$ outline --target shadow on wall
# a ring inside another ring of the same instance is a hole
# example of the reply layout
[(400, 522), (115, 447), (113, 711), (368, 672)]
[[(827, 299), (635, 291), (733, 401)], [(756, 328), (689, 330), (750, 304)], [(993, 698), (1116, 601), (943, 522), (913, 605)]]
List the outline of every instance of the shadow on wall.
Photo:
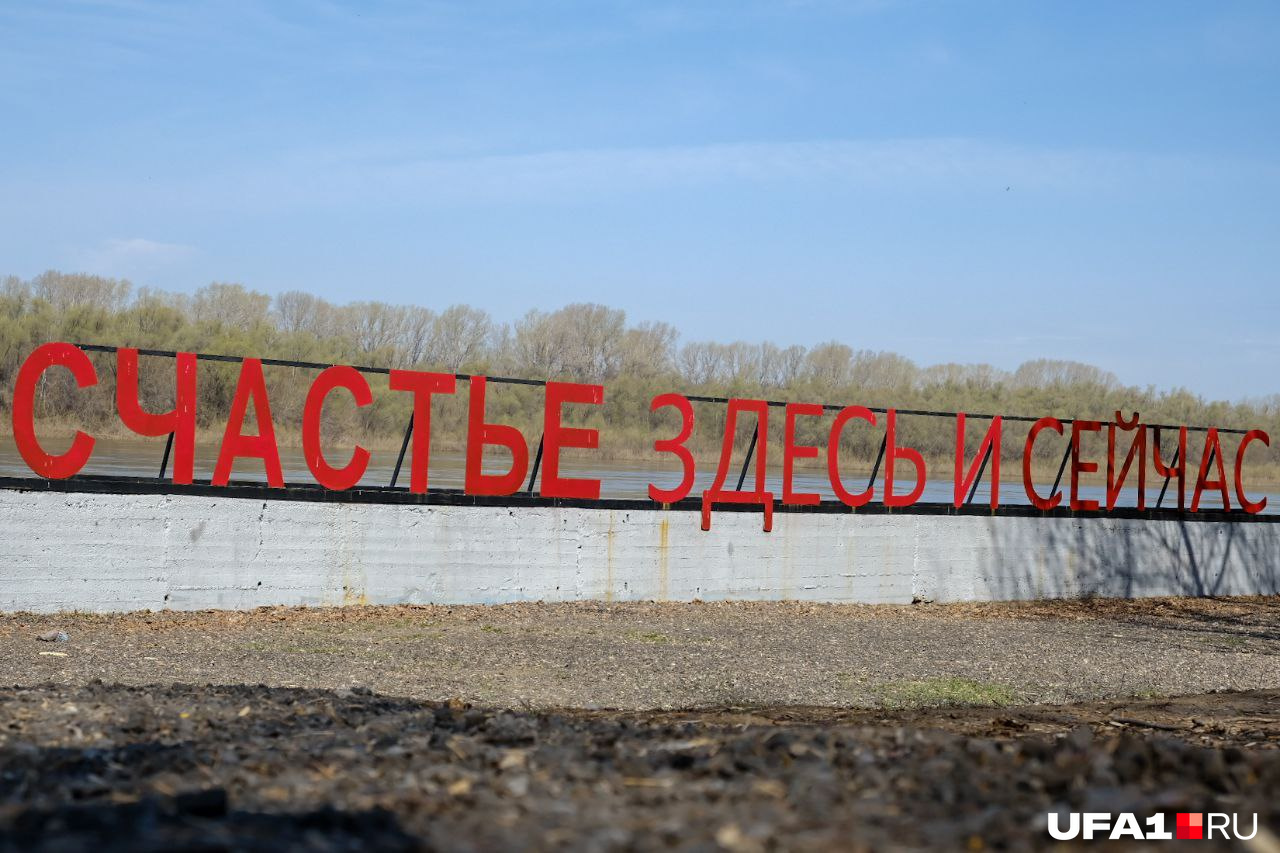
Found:
[(978, 583), (986, 582), (989, 595), (996, 600), (1050, 598), (1255, 595), (1280, 593), (1280, 524), (1098, 518), (1081, 516), (1072, 518), (990, 518), (987, 523), (992, 547), (985, 565), (980, 565)]

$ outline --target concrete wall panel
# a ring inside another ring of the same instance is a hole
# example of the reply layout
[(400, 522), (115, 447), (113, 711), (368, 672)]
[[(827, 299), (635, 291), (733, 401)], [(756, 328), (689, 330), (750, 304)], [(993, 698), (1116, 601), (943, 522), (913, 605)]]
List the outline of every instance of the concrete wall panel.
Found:
[(492, 507), (259, 500), (188, 495), (47, 492), (0, 489), (0, 610), (15, 611), (249, 608), (266, 605), (335, 605), (359, 603), (490, 603), (535, 600), (798, 600), (881, 603), (1025, 599), (1047, 597), (1280, 593), (1280, 524), (1083, 517), (958, 516), (918, 514), (781, 513), (771, 534), (762, 533), (759, 513), (718, 512), (710, 532), (700, 531), (697, 513), (686, 510), (538, 507)]

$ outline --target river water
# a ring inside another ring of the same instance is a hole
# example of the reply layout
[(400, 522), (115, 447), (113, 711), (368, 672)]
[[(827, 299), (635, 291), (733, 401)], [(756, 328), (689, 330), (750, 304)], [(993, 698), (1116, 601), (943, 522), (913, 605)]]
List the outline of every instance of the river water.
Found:
[[(632, 461), (608, 462), (565, 459), (560, 467), (562, 476), (587, 476), (602, 479), (601, 498), (645, 498), (650, 482), (667, 489), (675, 486), (681, 477), (676, 467), (659, 468)], [(102, 439), (98, 439), (84, 474), (156, 477), (163, 456), (164, 439)], [(429, 475), (432, 488), (462, 488), (464, 461), (462, 453), (432, 450)], [(370, 465), (360, 485), (389, 485), (398, 451), (394, 450), (373, 451)], [(299, 448), (281, 447), (281, 462), (286, 483), (310, 484), (314, 482)], [(836, 499), (824, 470), (797, 470), (793, 487), (798, 492), (817, 492), (826, 500)], [(0, 476), (34, 476), (17, 452), (12, 437), (0, 437)], [(921, 500), (925, 502), (952, 502), (951, 466), (945, 471), (932, 471)], [(195, 475), (197, 479), (211, 477), (217, 446), (198, 446)], [(1002, 482), (999, 496), (1002, 505), (1029, 504), (1021, 482)], [(246, 459), (235, 466), (233, 479), (264, 481), (261, 463)], [(1280, 494), (1249, 490), (1250, 500), (1268, 497), (1267, 514), (1280, 513)], [(846, 488), (856, 493), (865, 487), (868, 473), (848, 472)], [(695, 496), (712, 484), (714, 469), (699, 470), (695, 482)], [(1163, 479), (1152, 477), (1147, 484), (1147, 507), (1154, 507)], [(770, 470), (766, 483), (778, 499), (781, 495), (781, 470)], [(1118, 502), (1119, 506), (1136, 506), (1137, 488), (1124, 488)], [(1081, 497), (1105, 501), (1104, 490), (1096, 486), (1081, 486)], [(1221, 508), (1220, 495), (1208, 491), (1202, 498), (1201, 508)], [(985, 481), (979, 486), (973, 503), (980, 506), (989, 500), (989, 487)], [(1176, 483), (1172, 483), (1162, 506), (1176, 507)], [(488, 473), (503, 473), (505, 464), (499, 460), (485, 466)], [(907, 481), (894, 489), (901, 492), (912, 485), (913, 468), (906, 466)], [(408, 486), (407, 460), (397, 484)], [(735, 485), (741, 461), (736, 462), (729, 486)], [(878, 501), (882, 490), (883, 469), (875, 488)], [(1050, 490), (1045, 483), (1038, 490), (1044, 495)], [(51, 452), (62, 449), (49, 441)], [(748, 484), (754, 476), (754, 468), (748, 473)]]

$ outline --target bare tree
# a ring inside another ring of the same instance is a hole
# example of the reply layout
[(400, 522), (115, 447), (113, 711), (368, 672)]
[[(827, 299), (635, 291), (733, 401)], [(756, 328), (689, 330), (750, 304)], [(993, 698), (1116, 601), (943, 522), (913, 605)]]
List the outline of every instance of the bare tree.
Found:
[(436, 331), (438, 318), (433, 310), (416, 306), (407, 306), (401, 309), (403, 313), (400, 328), (400, 339), (398, 343), (402, 364), (411, 366), (422, 363), (430, 350)]
[(1114, 373), (1086, 364), (1068, 360), (1038, 359), (1022, 363), (1013, 374), (1012, 381), (1016, 387), (1035, 387), (1081, 385), (1092, 385), (1105, 389), (1115, 388), (1120, 384)]
[(811, 380), (830, 388), (843, 387), (850, 383), (853, 365), (853, 350), (846, 345), (833, 341), (817, 345), (807, 354), (804, 373)]
[(668, 373), (673, 368), (673, 356), (678, 335), (677, 330), (669, 324), (660, 322), (652, 323), (647, 322), (626, 330), (621, 343), (621, 372), (628, 375), (653, 376)]
[(128, 301), (132, 286), (129, 281), (112, 279), (86, 274), (66, 274), (56, 271), (48, 271), (37, 276), (32, 282), (32, 290), (35, 296), (48, 302), (55, 310), (64, 311), (78, 307), (86, 307), (109, 312), (121, 311)]
[(681, 349), (677, 360), (679, 371), (686, 381), (695, 384), (706, 384), (722, 380), (724, 373), (724, 357), (720, 346), (712, 342), (689, 342)]
[(353, 302), (340, 309), (342, 320), (350, 336), (360, 351), (366, 354), (391, 349), (396, 345), (401, 336), (404, 320), (403, 309), (381, 302)]
[(439, 366), (453, 372), (459, 371), (463, 366), (481, 361), (486, 353), (486, 348), (494, 329), (494, 324), (486, 311), (459, 304), (446, 309), (435, 319), (432, 335), (421, 359), (426, 363)]
[(249, 329), (266, 322), (271, 300), (266, 294), (249, 290), (239, 284), (229, 283), (212, 283), (197, 291), (191, 302), (192, 317), (199, 323), (207, 323), (242, 329)]
[(564, 367), (568, 374), (579, 379), (599, 382), (616, 376), (620, 369), (622, 358), (622, 341), (625, 331), (625, 313), (619, 309), (613, 309), (597, 304), (581, 303), (568, 305), (551, 315), (556, 336), (565, 354)]
[(918, 368), (913, 361), (895, 353), (861, 350), (853, 357), (850, 369), (850, 382), (859, 387), (885, 389), (908, 389), (915, 384), (918, 374)]
[(541, 377), (557, 377), (565, 374), (565, 358), (555, 320), (552, 315), (531, 309), (514, 325), (512, 345), (516, 363), (530, 375)]
[(329, 337), (337, 332), (334, 322), (336, 309), (332, 304), (321, 298), (309, 293), (294, 290), (278, 294), (275, 298), (272, 314), (278, 329), (287, 333), (310, 332), (321, 337)]
[(808, 352), (804, 346), (792, 345), (779, 353), (776, 380), (779, 387), (788, 387), (800, 378), (805, 364)]

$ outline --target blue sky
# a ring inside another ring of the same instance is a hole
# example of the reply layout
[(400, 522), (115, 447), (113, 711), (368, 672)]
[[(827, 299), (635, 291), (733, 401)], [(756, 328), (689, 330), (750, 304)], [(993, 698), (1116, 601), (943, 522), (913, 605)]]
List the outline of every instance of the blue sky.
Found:
[(440, 307), (460, 301), (486, 308), (501, 320), (582, 300), (624, 308), (631, 320), (669, 320), (690, 339), (828, 341), (900, 352), (920, 362), (988, 362), (1007, 368), (1042, 355), (1098, 363), (1130, 383), (1188, 387), (1214, 399), (1280, 393), (1280, 6), (1273, 3), (914, 2), (907, 0), (681, 2), (145, 3), (110, 0), (0, 4), (0, 272), (29, 276), (47, 268), (91, 271), (177, 291), (229, 280), (271, 293), (303, 288), (335, 300), (378, 299)]

